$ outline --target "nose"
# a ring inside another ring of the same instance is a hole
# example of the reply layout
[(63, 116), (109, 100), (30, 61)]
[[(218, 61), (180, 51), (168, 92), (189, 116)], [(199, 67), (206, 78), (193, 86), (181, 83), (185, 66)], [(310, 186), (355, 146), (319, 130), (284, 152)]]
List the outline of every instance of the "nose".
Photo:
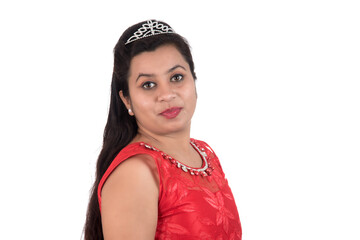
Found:
[(163, 101), (168, 102), (172, 100), (176, 97), (176, 94), (174, 90), (170, 84), (171, 83), (167, 83), (165, 84), (161, 84), (160, 88), (159, 86), (158, 89), (158, 99), (159, 101)]

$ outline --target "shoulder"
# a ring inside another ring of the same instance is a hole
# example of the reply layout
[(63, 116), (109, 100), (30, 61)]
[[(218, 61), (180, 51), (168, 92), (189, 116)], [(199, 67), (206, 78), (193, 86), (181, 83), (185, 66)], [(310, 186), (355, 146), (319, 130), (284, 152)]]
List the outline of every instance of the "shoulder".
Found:
[[(115, 187), (120, 184), (127, 184), (126, 186), (135, 188), (134, 184), (138, 184), (141, 183), (140, 181), (130, 181), (134, 178), (143, 180), (142, 183), (147, 184), (153, 183), (157, 184), (157, 188), (158, 190), (159, 180), (157, 166), (151, 151), (147, 150), (139, 143), (129, 144), (129, 145), (122, 149), (112, 162), (104, 174), (99, 183), (97, 191), (99, 204), (101, 209), (103, 195), (104, 193), (104, 189), (111, 189)], [(143, 187), (142, 185), (137, 187)]]
[[(108, 178), (103, 187), (101, 193), (101, 212), (104, 235), (112, 239), (110, 236), (130, 239), (129, 236), (136, 236), (136, 239), (144, 239), (139, 236), (153, 236), (156, 227), (158, 198), (159, 192), (156, 166), (151, 156), (142, 154), (133, 156), (127, 159), (116, 168)], [(139, 225), (143, 226), (139, 231), (138, 227)]]
[[(128, 145), (121, 150), (112, 161), (106, 170), (101, 179), (99, 183), (97, 191), (98, 195), (99, 205), (101, 202), (101, 193), (103, 186), (108, 180), (111, 175), (112, 175), (116, 169), (118, 173), (119, 172), (118, 168), (121, 164), (121, 169), (127, 168), (122, 171), (133, 169), (138, 171), (130, 171), (135, 174), (141, 172), (145, 166), (150, 167), (150, 169), (155, 169), (158, 165), (157, 161), (158, 157), (155, 152), (146, 147), (146, 144), (140, 142), (136, 142)], [(135, 166), (141, 164), (143, 165), (138, 167)]]
[(157, 167), (153, 159), (150, 155), (142, 154), (138, 154), (130, 157), (121, 162), (111, 173), (106, 180), (103, 186), (102, 193), (102, 199), (104, 197), (110, 188), (110, 194), (113, 192), (114, 188), (136, 188), (149, 187), (149, 185), (153, 185), (157, 186), (158, 184)]

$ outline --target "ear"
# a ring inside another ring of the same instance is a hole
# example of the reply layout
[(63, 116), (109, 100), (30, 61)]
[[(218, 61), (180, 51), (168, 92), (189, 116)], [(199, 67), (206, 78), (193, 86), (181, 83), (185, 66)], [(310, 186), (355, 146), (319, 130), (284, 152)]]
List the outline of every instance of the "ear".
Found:
[(128, 110), (129, 109), (131, 108), (131, 103), (129, 97), (125, 97), (123, 94), (123, 92), (121, 89), (119, 92), (119, 95), (122, 101)]

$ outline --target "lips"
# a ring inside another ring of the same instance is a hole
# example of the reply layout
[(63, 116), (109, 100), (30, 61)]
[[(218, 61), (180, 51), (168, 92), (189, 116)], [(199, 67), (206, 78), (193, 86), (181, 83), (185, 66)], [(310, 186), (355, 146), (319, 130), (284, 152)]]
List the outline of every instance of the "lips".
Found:
[(178, 116), (179, 113), (181, 112), (182, 108), (178, 107), (174, 107), (167, 109), (159, 114), (161, 115), (168, 119), (172, 119)]

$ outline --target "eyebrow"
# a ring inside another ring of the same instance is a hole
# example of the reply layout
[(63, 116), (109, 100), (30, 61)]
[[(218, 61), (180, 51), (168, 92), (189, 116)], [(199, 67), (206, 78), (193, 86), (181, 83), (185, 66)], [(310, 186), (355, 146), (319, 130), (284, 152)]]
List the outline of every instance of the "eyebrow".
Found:
[(182, 66), (178, 64), (179, 65), (176, 65), (168, 70), (167, 73), (171, 73), (173, 71), (178, 68), (183, 68), (181, 69), (186, 70), (185, 67)]
[(148, 74), (140, 73), (137, 78), (136, 81), (137, 82), (138, 81), (140, 77), (153, 77), (156, 75), (152, 74)]
[[(167, 74), (172, 72), (176, 69), (178, 68), (182, 68), (182, 69), (186, 70), (186, 68), (178, 64), (176, 65), (168, 70), (169, 71), (166, 71)], [(138, 81), (140, 77), (154, 77), (155, 75), (156, 74), (152, 74), (140, 73), (137, 78), (136, 81), (136, 82)]]

